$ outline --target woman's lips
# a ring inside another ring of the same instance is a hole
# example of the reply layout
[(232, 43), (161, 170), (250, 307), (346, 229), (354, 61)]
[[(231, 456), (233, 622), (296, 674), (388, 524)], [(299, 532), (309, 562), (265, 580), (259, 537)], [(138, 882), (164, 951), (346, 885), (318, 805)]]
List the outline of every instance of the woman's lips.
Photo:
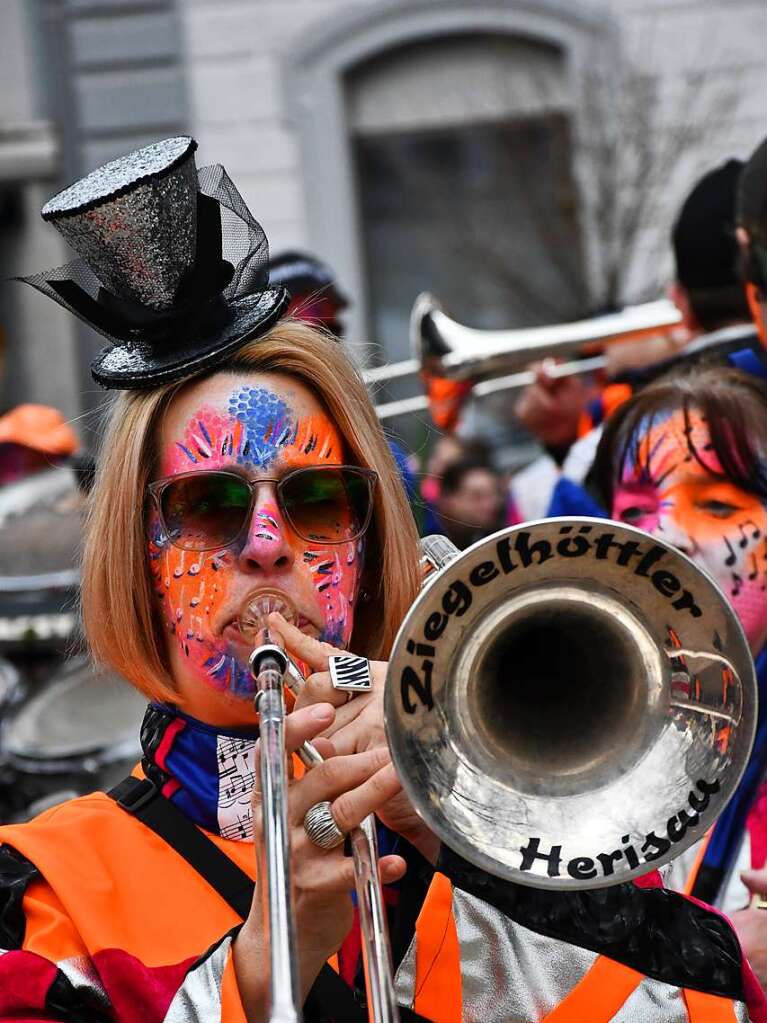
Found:
[[(252, 648), (252, 640), (241, 632), (238, 620), (234, 619), (226, 625), (222, 633), (223, 638), (229, 643), (235, 646), (245, 646)], [(315, 625), (306, 616), (299, 614), (297, 619), (296, 626), (299, 630), (315, 638), (319, 636), (319, 631)]]

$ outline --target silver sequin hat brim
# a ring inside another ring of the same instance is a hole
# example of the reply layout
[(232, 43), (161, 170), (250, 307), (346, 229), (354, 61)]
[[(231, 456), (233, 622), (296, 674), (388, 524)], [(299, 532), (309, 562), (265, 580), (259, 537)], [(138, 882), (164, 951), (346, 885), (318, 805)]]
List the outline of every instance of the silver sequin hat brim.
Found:
[(232, 317), (224, 330), (219, 329), (209, 338), (186, 337), (182, 348), (160, 348), (134, 342), (114, 345), (103, 351), (91, 365), (91, 372), (97, 382), (107, 388), (132, 389), (147, 389), (168, 383), (212, 369), (226, 359), (250, 338), (260, 336), (279, 320), (288, 307), (290, 299), (287, 291), (280, 287), (235, 299), (228, 304)]

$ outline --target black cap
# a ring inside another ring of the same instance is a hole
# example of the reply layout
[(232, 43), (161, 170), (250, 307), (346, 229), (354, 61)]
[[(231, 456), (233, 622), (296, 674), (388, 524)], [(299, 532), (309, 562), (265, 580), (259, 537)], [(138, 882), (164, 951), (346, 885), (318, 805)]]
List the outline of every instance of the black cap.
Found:
[(737, 223), (748, 231), (750, 243), (748, 256), (743, 260), (743, 271), (747, 279), (756, 284), (764, 291), (767, 286), (767, 138), (756, 149), (746, 164), (741, 175), (737, 201)]
[(767, 138), (757, 148), (745, 165), (740, 178), (737, 200), (737, 223), (745, 228), (752, 237), (767, 241)]
[(270, 283), (274, 286), (279, 285), (287, 289), (294, 301), (309, 295), (325, 295), (339, 310), (348, 307), (348, 300), (338, 287), (335, 274), (329, 265), (310, 253), (294, 250), (278, 253), (270, 259), (269, 266)]
[(736, 221), (736, 199), (739, 179), (744, 166), (741, 160), (730, 159), (726, 163), (703, 176), (694, 187), (683, 204), (673, 229), (672, 240), (676, 264), (676, 278), (687, 289), (711, 289), (739, 285), (738, 266), (738, 247), (735, 233)]

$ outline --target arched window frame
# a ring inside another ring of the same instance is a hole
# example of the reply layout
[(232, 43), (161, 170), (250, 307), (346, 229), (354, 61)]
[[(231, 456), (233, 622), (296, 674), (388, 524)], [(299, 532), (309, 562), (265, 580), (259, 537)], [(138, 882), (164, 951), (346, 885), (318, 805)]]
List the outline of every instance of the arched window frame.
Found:
[[(351, 141), (346, 105), (345, 78), (354, 68), (383, 53), (418, 40), (477, 33), (506, 34), (559, 48), (573, 98), (573, 131), (577, 151), (579, 101), (585, 70), (597, 62), (611, 66), (619, 57), (619, 36), (615, 20), (571, 0), (380, 0), (357, 11), (346, 10), (289, 42), (282, 54), (282, 73), (288, 113), (296, 129), (300, 153), (308, 232), (311, 245), (334, 267), (344, 288), (355, 298), (347, 319), (349, 342), (361, 364), (369, 363), (368, 302)], [(588, 274), (595, 265), (589, 189), (583, 186), (588, 170), (576, 157), (573, 172), (580, 198)]]

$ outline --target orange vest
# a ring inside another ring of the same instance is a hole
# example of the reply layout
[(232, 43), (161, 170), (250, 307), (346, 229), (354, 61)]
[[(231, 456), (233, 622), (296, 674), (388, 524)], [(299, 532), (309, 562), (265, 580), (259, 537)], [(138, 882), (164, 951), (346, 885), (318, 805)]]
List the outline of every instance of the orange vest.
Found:
[[(55, 962), (118, 947), (150, 967), (174, 964), (199, 956), (242, 920), (177, 852), (103, 793), (95, 793), (52, 808), (28, 824), (0, 827), (0, 842), (10, 844), (36, 866), (44, 879), (31, 881), (23, 901), (27, 924), (23, 948)], [(230, 956), (222, 983), (222, 1023), (246, 1023)], [(255, 877), (253, 846), (206, 833), (248, 876)]]
[[(55, 962), (112, 948), (122, 949), (152, 968), (198, 957), (241, 921), (233, 909), (172, 848), (103, 793), (95, 793), (52, 808), (28, 824), (0, 827), (0, 841), (11, 845), (36, 865), (43, 877), (30, 883), (23, 901), (27, 924), (23, 948)], [(462, 1011), (460, 948), (452, 907), (452, 885), (444, 875), (435, 874), (416, 923), (416, 958), (415, 1011), (435, 1023), (461, 1023)], [(642, 974), (602, 955), (586, 975), (543, 1023), (607, 1023), (643, 979)], [(735, 1023), (733, 1004), (726, 998), (684, 990), (690, 1023)], [(222, 1023), (245, 1023), (230, 956), (222, 984)], [(250, 878), (255, 876), (252, 844), (232, 841), (205, 832)]]
[[(436, 873), (416, 924), (415, 1011), (436, 1023), (462, 1023), (462, 1001), (459, 939), (452, 910), (453, 893), (451, 882), (443, 875)], [(599, 956), (585, 976), (541, 1023), (608, 1023), (644, 979), (643, 974), (605, 956)], [(683, 994), (690, 1023), (736, 1023), (735, 1009), (730, 999), (684, 988)]]

